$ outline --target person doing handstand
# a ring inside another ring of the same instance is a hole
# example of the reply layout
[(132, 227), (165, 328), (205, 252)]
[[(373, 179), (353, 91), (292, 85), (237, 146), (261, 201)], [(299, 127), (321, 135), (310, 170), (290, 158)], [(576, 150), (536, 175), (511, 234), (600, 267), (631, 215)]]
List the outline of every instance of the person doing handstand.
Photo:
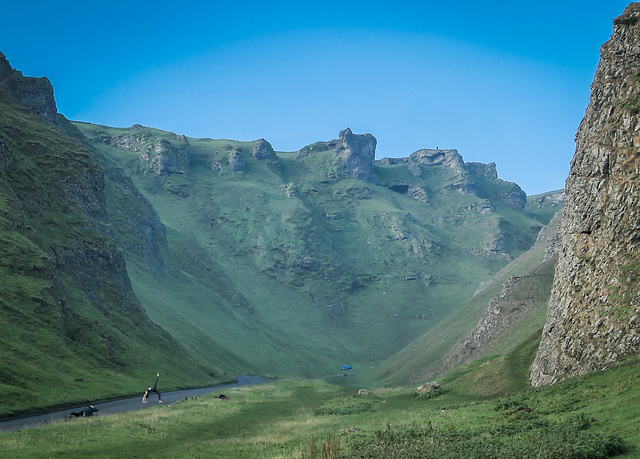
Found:
[(147, 403), (147, 400), (149, 396), (152, 392), (156, 393), (158, 396), (158, 401), (159, 403), (163, 403), (161, 399), (161, 395), (159, 391), (157, 390), (157, 386), (159, 378), (159, 373), (158, 371), (157, 376), (155, 382), (153, 386), (154, 387), (149, 387), (145, 392), (142, 399), (142, 403)]

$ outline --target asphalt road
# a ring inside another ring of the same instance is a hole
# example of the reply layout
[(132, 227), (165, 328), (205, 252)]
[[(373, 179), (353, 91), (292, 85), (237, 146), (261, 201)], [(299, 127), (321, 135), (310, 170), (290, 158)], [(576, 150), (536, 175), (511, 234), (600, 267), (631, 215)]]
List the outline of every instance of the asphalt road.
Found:
[[(69, 415), (72, 411), (75, 412), (83, 410), (86, 405), (46, 414), (22, 418), (0, 422), (0, 432), (8, 432), (15, 431), (26, 428), (39, 427), (55, 422), (62, 422), (69, 419)], [(165, 405), (184, 399), (186, 397), (192, 397), (217, 391), (224, 389), (259, 384), (270, 380), (258, 376), (250, 375), (248, 376), (236, 376), (237, 383), (216, 386), (204, 388), (166, 392), (161, 392), (163, 401)], [(138, 397), (94, 404), (94, 407), (100, 411), (93, 416), (133, 411), (158, 405), (157, 394), (151, 394), (147, 404), (142, 404), (142, 393)]]

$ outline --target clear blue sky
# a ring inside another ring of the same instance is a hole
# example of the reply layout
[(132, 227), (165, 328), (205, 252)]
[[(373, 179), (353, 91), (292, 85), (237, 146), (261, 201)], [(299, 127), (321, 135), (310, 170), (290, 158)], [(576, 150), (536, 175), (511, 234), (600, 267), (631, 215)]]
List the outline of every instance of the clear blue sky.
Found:
[(28, 76), (48, 76), (54, 85), (59, 111), (71, 119), (123, 127), (138, 123), (196, 137), (225, 138), (241, 140), (268, 139), (276, 150), (292, 151), (316, 141), (336, 138), (340, 130), (350, 126), (357, 133), (371, 132), (378, 140), (378, 157), (406, 157), (419, 148), (457, 148), (466, 161), (496, 162), (500, 178), (518, 183), (528, 195), (563, 188), (575, 148), (574, 137), (587, 105), (601, 45), (611, 37), (613, 19), (623, 12), (629, 1), (605, 0), (515, 2), (441, 1), (322, 1), (272, 2), (114, 1), (59, 1), (4, 2), (1, 13), (0, 48), (13, 66)]

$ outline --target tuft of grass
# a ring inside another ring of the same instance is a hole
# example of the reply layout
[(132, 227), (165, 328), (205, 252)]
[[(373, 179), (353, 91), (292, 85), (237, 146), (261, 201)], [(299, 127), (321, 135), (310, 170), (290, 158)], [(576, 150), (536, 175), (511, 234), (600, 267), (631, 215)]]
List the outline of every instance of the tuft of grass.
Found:
[[(637, 98), (631, 98), (629, 99), (619, 103), (619, 106), (623, 109), (628, 111), (632, 114), (635, 115), (639, 113), (640, 113), (640, 100)], [(638, 19), (634, 17), (634, 18), (637, 22)]]
[(353, 396), (351, 397), (339, 397), (332, 400), (319, 408), (315, 413), (319, 415), (348, 415), (366, 412), (373, 409), (375, 402), (372, 396)]

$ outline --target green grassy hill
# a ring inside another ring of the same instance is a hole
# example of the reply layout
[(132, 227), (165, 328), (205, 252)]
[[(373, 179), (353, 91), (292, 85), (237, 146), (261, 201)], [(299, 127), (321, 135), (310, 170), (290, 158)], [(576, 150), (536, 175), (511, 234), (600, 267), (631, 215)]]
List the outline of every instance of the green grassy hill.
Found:
[(0, 343), (0, 417), (26, 413), (80, 402), (138, 393), (151, 383), (156, 372), (162, 371), (165, 388), (209, 384), (229, 377), (212, 377), (217, 371), (213, 365), (189, 352), (164, 330), (149, 319), (132, 290), (124, 259), (110, 235), (113, 223), (109, 218), (104, 203), (103, 169), (79, 142), (32, 110), (17, 103), (4, 90), (0, 90), (0, 312), (2, 327)]
[(525, 206), (525, 195), (516, 184), (498, 179), (494, 164), (465, 163), (456, 150), (419, 150), (408, 157), (373, 161), (375, 138), (342, 131), (339, 139), (306, 146), (297, 152), (277, 152), (263, 139), (253, 142), (191, 138), (137, 125), (125, 129), (71, 122), (56, 114), (52, 88), (47, 79), (37, 79), (42, 95), (30, 109), (21, 104), (21, 90), (33, 82), (12, 69), (2, 55), (0, 134), (0, 281), (0, 311), (5, 327), (0, 368), (0, 394), (11, 400), (0, 408), (2, 416), (139, 392), (156, 371), (163, 373), (164, 389), (213, 383), (243, 372), (276, 377), (318, 377), (345, 382), (339, 367), (350, 362), (355, 376), (385, 360), (456, 314), (470, 299), (479, 284), (492, 278), (504, 265), (528, 249), (558, 203), (540, 198), (534, 206)]
[[(151, 260), (125, 249), (133, 287), (149, 316), (190, 349), (225, 370), (253, 372), (274, 376), (339, 377), (342, 363), (351, 363), (358, 372), (384, 360), (442, 321), (468, 302), (478, 285), (532, 245), (541, 226), (551, 217), (548, 206), (523, 208), (512, 201), (519, 196), (517, 186), (497, 179), (495, 166), (464, 162), (455, 151), (421, 151), (404, 160), (381, 160), (374, 165), (379, 184), (341, 176), (334, 151), (336, 141), (320, 142), (296, 152), (274, 152), (266, 142), (196, 139), (146, 127), (116, 128), (75, 122), (107, 169), (121, 168), (157, 214), (166, 231), (166, 246), (155, 251), (163, 257)], [(130, 222), (130, 210), (120, 208), (122, 196), (117, 186), (107, 186), (107, 207)], [(125, 247), (137, 247), (137, 233), (128, 226), (115, 238)], [(430, 164), (444, 157), (447, 161)]]

